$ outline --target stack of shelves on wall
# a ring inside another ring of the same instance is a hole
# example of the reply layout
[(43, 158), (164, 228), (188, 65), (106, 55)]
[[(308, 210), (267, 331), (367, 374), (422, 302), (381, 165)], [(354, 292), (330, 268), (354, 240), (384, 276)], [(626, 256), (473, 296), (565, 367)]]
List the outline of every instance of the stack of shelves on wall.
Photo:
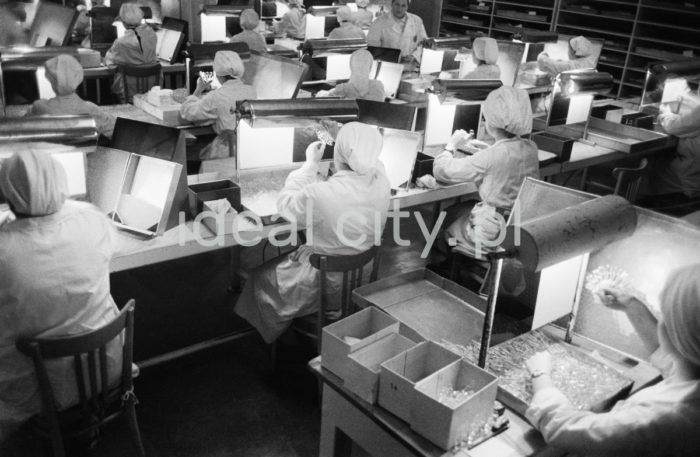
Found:
[(603, 39), (605, 42), (598, 65), (598, 69), (612, 74), (617, 85), (614, 92), (621, 97), (639, 95), (643, 88), (648, 63), (656, 61), (676, 60), (700, 55), (700, 10), (696, 0), (668, 0), (664, 2), (653, 0), (561, 0), (555, 30), (560, 33), (572, 35), (581, 35)]
[(478, 32), (498, 38), (510, 38), (513, 33), (525, 30), (551, 30), (555, 6), (555, 0), (512, 0), (508, 1), (494, 0), (443, 0), (441, 24), (441, 31), (442, 35), (461, 34), (471, 34)]

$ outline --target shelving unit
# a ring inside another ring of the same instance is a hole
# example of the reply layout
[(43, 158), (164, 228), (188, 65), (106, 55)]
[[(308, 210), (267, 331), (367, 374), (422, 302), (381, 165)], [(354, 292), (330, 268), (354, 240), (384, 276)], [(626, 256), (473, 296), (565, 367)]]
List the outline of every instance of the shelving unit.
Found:
[[(614, 92), (618, 97), (641, 95), (647, 67), (650, 62), (700, 58), (700, 0), (507, 0), (442, 0), (441, 34), (466, 34), (473, 35), (479, 32), (497, 38), (508, 38), (515, 32), (526, 30), (548, 30), (570, 35), (581, 35), (605, 40), (605, 44), (598, 63), (598, 69), (612, 74), (616, 85)], [(474, 11), (473, 7), (479, 4), (489, 6), (489, 11)]]

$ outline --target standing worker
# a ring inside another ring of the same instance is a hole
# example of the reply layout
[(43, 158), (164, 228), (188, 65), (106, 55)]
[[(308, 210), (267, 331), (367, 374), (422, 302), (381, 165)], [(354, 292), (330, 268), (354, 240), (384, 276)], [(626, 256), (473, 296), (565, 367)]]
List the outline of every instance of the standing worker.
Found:
[(553, 384), (551, 378), (551, 356), (547, 351), (536, 354), (526, 362), (532, 378), (533, 397), (526, 414), (527, 418), (543, 435), (547, 443), (563, 451), (587, 455), (624, 456), (658, 456), (695, 457), (700, 455), (700, 435), (697, 430), (700, 419), (700, 264), (682, 268), (670, 274), (661, 296), (661, 316), (658, 320), (642, 301), (618, 291), (608, 290), (604, 292), (603, 301), (606, 306), (624, 312), (647, 348), (662, 353), (671, 363), (670, 367), (660, 367), (664, 372), (664, 380), (657, 384), (640, 390), (624, 401), (619, 401), (609, 412), (597, 413), (577, 409)]
[(495, 39), (487, 37), (477, 37), (472, 44), (472, 58), (477, 67), (476, 69), (464, 75), (460, 75), (460, 78), (467, 79), (500, 79), (501, 70), (497, 63), (499, 56), (498, 42)]
[(96, 105), (80, 98), (76, 91), (77, 87), (82, 83), (84, 74), (82, 66), (75, 58), (69, 55), (59, 55), (45, 62), (45, 74), (56, 96), (48, 100), (38, 100), (33, 103), (28, 114), (35, 115), (52, 115), (85, 114), (92, 116), (96, 122), (98, 132), (106, 137), (111, 139), (116, 119)]
[(331, 31), (328, 36), (328, 39), (365, 39), (365, 35), (361, 28), (353, 23), (353, 13), (348, 6), (343, 6), (337, 9), (337, 18), (340, 25)]
[[(156, 60), (157, 35), (149, 26), (142, 24), (143, 13), (140, 7), (134, 3), (123, 3), (118, 15), (126, 28), (124, 35), (116, 39), (105, 55), (105, 65), (110, 66), (126, 65), (131, 66), (155, 64)], [(126, 100), (121, 73), (117, 72), (114, 77), (112, 91), (123, 104)], [(134, 94), (137, 90), (135, 81), (129, 84), (129, 93)]]
[(261, 34), (255, 31), (259, 23), (259, 16), (253, 9), (245, 9), (240, 16), (240, 25), (243, 31), (231, 37), (230, 42), (243, 42), (247, 44), (250, 50), (253, 50), (262, 53), (266, 52), (267, 48), (265, 40)]
[(241, 79), (244, 73), (244, 65), (238, 54), (233, 51), (218, 51), (215, 55), (213, 65), (215, 77), (221, 83), (221, 87), (202, 96), (204, 92), (210, 88), (210, 83), (198, 78), (196, 88), (193, 94), (187, 97), (180, 107), (180, 114), (183, 119), (193, 122), (215, 120), (214, 130), (217, 134), (216, 138), (200, 152), (200, 159), (212, 159), (230, 157), (229, 138), (223, 134), (225, 130), (234, 130), (236, 126), (235, 115), (231, 113), (231, 109), (235, 107), (237, 101), (251, 100), (257, 98), (256, 91), (252, 86), (244, 84)]
[(408, 12), (409, 0), (391, 0), (391, 14), (385, 14), (377, 18), (370, 26), (367, 38), (368, 45), (372, 46), (399, 49), (401, 53), (401, 57), (404, 62), (419, 62), (421, 52), (420, 45), (427, 36), (422, 19), (418, 16)]
[(582, 36), (579, 36), (569, 39), (569, 60), (563, 60), (553, 59), (545, 52), (540, 53), (537, 60), (537, 65), (540, 70), (547, 73), (553, 77), (562, 72), (571, 70), (582, 69), (595, 69), (595, 63), (593, 54), (593, 45), (589, 40)]

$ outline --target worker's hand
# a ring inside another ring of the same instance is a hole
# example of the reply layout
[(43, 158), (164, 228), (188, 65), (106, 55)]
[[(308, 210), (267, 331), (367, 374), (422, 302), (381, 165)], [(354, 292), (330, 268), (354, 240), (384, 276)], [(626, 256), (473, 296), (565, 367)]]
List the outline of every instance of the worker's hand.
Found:
[(200, 77), (197, 80), (196, 85), (196, 89), (195, 89), (197, 93), (201, 93), (211, 88), (211, 81), (207, 82)]
[(529, 358), (526, 362), (526, 366), (530, 374), (536, 374), (540, 373), (549, 374), (551, 373), (551, 354), (547, 351), (543, 351), (535, 354)]
[(334, 140), (337, 138), (339, 131), (342, 126), (343, 125), (334, 120), (322, 119), (320, 122), (321, 126), (327, 131)]
[(446, 146), (446, 149), (454, 151), (472, 138), (472, 136), (463, 129), (457, 129), (452, 135)]
[(609, 308), (619, 310), (627, 310), (634, 301), (636, 301), (635, 297), (619, 290), (604, 288), (598, 295), (602, 303)]
[(312, 163), (319, 164), (322, 158), (325, 148), (325, 144), (320, 141), (315, 141), (308, 146), (306, 150), (306, 161)]

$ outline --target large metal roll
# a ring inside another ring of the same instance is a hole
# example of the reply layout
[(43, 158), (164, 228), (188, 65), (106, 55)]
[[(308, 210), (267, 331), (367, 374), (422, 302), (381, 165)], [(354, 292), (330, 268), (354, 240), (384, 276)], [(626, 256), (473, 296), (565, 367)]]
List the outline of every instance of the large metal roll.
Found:
[(44, 141), (65, 144), (82, 144), (92, 142), (97, 143), (98, 133), (95, 120), (87, 115), (65, 115), (63, 116), (37, 116), (17, 118), (0, 119), (0, 143), (19, 142), (29, 142)]
[(363, 49), (367, 47), (367, 42), (363, 39), (310, 39), (305, 41), (300, 47), (304, 54), (316, 57), (320, 54), (325, 53), (340, 53), (347, 54), (359, 49)]
[(692, 75), (697, 75), (700, 71), (700, 59), (694, 59), (690, 60), (658, 63), (651, 66), (652, 73), (658, 76), (665, 75), (687, 76)]
[(575, 71), (561, 73), (558, 77), (561, 82), (561, 87), (565, 92), (574, 93), (605, 93), (610, 91), (613, 86), (613, 76), (608, 73), (592, 71), (587, 71), (573, 70)]
[(424, 46), (430, 49), (458, 49), (464, 47), (471, 48), (472, 44), (471, 38), (467, 36), (461, 36), (459, 37), (427, 38), (424, 42)]
[(503, 85), (502, 80), (487, 80), (465, 79), (439, 79), (433, 82), (431, 91), (441, 96), (450, 95), (460, 99), (472, 101), (485, 100), (489, 93)]
[(501, 246), (521, 261), (525, 267), (533, 271), (538, 271), (576, 256), (597, 250), (612, 242), (627, 237), (635, 231), (637, 224), (637, 212), (633, 205), (620, 196), (608, 195), (554, 212), (548, 215), (508, 227), (505, 240)]
[(347, 121), (356, 120), (359, 116), (359, 109), (355, 100), (337, 99), (307, 98), (309, 99), (284, 99), (262, 100), (249, 100), (241, 103), (238, 108), (239, 115), (243, 118), (251, 120), (251, 125), (255, 125), (255, 119), (292, 119), (296, 118), (305, 119), (323, 118), (339, 121)]

